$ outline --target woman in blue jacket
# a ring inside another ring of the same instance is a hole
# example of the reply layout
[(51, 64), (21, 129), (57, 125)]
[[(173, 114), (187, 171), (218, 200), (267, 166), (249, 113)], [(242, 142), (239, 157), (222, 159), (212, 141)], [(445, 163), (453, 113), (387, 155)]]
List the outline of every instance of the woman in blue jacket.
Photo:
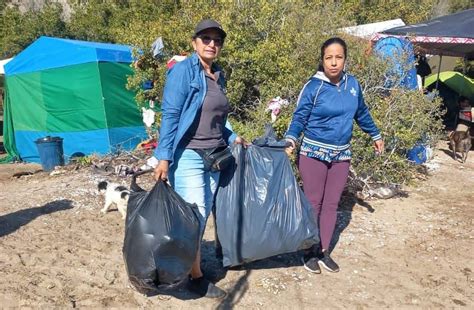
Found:
[[(227, 120), (229, 109), (229, 103), (225, 93), (225, 86), (224, 75), (214, 61), (218, 56), (223, 46), (226, 33), (216, 21), (208, 19), (200, 22), (196, 27), (192, 42), (195, 53), (185, 60), (174, 65), (168, 72), (162, 102), (162, 116), (159, 143), (154, 155), (159, 161), (154, 171), (155, 180), (169, 180), (176, 192), (186, 201), (197, 205), (201, 216), (201, 237), (204, 231), (207, 219), (210, 213), (219, 178), (219, 171), (213, 172), (204, 167), (204, 162), (199, 152), (224, 147), (231, 143), (244, 143), (244, 140), (236, 136)], [(189, 289), (202, 296), (213, 298), (222, 298), (226, 293), (204, 277), (200, 267), (200, 250), (191, 270), (189, 285)]]
[(344, 72), (344, 68), (347, 55), (347, 47), (345, 41), (336, 37), (327, 40), (321, 47), (321, 62), (318, 71), (304, 86), (299, 96), (296, 108), (286, 136), (291, 145), (287, 150), (290, 154), (301, 141), (299, 156), (299, 169), (303, 182), (303, 188), (306, 195), (313, 207), (315, 218), (319, 225), (320, 246), (305, 252), (303, 262), (306, 269), (314, 273), (321, 273), (319, 265), (332, 272), (338, 272), (339, 268), (335, 261), (331, 258), (328, 250), (335, 227), (337, 215), (337, 207), (349, 173), (350, 162), (352, 155), (350, 145), (354, 119), (362, 130), (372, 136), (376, 153), (382, 153), (384, 149), (384, 143), (364, 101), (361, 88), (356, 78)]

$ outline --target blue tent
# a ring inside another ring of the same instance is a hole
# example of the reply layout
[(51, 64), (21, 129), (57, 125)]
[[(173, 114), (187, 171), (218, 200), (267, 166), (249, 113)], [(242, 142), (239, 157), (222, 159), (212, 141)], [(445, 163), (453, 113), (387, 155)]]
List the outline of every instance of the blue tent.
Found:
[(18, 158), (25, 161), (40, 162), (35, 140), (47, 136), (57, 136), (63, 138), (64, 152), (66, 159), (75, 154), (110, 154), (120, 149), (131, 150), (146, 137), (141, 115), (134, 99), (134, 94), (126, 89), (127, 76), (133, 73), (130, 65), (132, 58), (130, 46), (44, 37), (40, 37), (5, 66), (6, 90), (4, 135), (4, 145), (11, 158)]
[(34, 42), (8, 63), (5, 66), (5, 74), (6, 76), (37, 71), (85, 63), (104, 61), (111, 62), (128, 63), (132, 63), (131, 47), (123, 45), (65, 39), (42, 36)]

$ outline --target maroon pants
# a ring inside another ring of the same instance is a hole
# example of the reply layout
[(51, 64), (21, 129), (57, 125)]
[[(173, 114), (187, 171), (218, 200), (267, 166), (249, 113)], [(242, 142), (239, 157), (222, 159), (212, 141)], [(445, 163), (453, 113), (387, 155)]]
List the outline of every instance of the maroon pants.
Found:
[(322, 249), (327, 250), (330, 244), (335, 227), (337, 216), (337, 210), (339, 201), (348, 177), (350, 162), (346, 161), (335, 162), (329, 163), (301, 155), (299, 159), (299, 169), (303, 182), (303, 188), (305, 194), (312, 206), (317, 224), (318, 222)]

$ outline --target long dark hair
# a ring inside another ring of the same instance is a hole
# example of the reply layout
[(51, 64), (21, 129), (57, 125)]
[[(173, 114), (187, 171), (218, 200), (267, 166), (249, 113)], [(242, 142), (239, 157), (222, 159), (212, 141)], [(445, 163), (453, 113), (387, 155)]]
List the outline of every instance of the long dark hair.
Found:
[(344, 55), (345, 59), (347, 59), (347, 45), (345, 41), (339, 37), (334, 37), (327, 39), (321, 46), (321, 48), (320, 59), (318, 67), (318, 71), (323, 71), (323, 64), (325, 49), (329, 46), (333, 44), (338, 44), (342, 46), (343, 47)]

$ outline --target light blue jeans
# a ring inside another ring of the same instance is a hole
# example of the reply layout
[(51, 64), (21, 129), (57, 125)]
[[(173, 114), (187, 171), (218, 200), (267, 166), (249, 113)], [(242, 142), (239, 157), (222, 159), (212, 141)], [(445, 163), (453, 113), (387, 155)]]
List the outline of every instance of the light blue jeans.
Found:
[(176, 150), (174, 162), (169, 171), (169, 179), (172, 186), (177, 193), (188, 203), (195, 203), (198, 207), (200, 216), (201, 230), (201, 236), (205, 229), (207, 219), (211, 212), (215, 193), (217, 189), (220, 172), (212, 172), (204, 170), (204, 166), (203, 161), (199, 154), (190, 149)]

